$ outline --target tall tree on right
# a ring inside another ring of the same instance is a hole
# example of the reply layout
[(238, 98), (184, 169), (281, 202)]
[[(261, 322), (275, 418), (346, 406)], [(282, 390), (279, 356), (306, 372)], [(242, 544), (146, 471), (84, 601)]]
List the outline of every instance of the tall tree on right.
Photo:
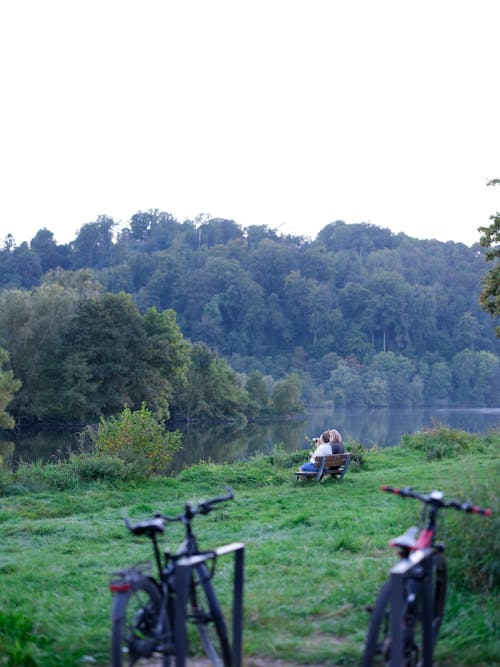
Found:
[[(479, 301), (483, 309), (491, 314), (495, 320), (500, 314), (500, 213), (498, 212), (490, 217), (492, 223), (487, 227), (479, 227), (478, 230), (482, 234), (480, 240), (481, 246), (487, 248), (485, 255), (487, 261), (492, 261), (496, 260), (496, 263), (482, 279), (483, 287), (481, 292)], [(487, 182), (487, 186), (495, 186), (500, 184), (500, 179), (494, 179)], [(500, 338), (500, 326), (496, 326), (496, 336)]]

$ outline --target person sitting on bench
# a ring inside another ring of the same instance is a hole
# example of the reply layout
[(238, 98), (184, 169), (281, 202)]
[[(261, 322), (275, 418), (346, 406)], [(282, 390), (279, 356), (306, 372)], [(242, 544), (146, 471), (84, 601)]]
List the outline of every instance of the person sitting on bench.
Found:
[(311, 454), (310, 461), (304, 464), (299, 469), (304, 472), (316, 472), (316, 468), (314, 464), (315, 457), (320, 456), (326, 456), (332, 454), (332, 447), (330, 443), (330, 431), (325, 431), (316, 441), (316, 446), (315, 450)]
[(345, 449), (342, 440), (341, 434), (335, 429), (331, 429), (329, 432), (330, 437), (329, 441), (331, 445), (331, 454), (341, 454), (345, 452)]

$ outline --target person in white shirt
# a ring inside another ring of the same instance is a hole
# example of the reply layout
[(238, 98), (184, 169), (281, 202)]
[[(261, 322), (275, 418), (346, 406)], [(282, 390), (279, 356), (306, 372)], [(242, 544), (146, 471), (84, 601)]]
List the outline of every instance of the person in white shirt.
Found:
[(332, 447), (330, 443), (330, 431), (325, 431), (320, 437), (316, 439), (316, 446), (314, 450), (311, 454), (310, 461), (304, 464), (300, 468), (300, 470), (306, 472), (316, 472), (317, 470), (314, 464), (315, 457), (320, 456), (324, 456), (332, 454)]

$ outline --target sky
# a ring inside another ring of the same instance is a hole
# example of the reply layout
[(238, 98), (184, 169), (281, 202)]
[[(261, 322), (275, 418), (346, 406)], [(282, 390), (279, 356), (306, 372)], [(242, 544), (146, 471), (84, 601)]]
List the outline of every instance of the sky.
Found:
[(135, 212), (158, 208), (182, 221), (202, 214), (236, 221), (240, 226), (265, 225), (282, 233), (313, 237), (331, 221), (366, 222), (417, 238), (461, 242), (470, 245), (479, 241), (478, 227), (490, 225), (489, 217), (500, 209), (500, 187), (486, 187), (487, 180), (500, 177), (499, 0), (128, 0), (1, 0), (0, 11), (0, 246), (8, 233), (19, 243), (31, 240), (40, 228), (50, 229), (58, 243), (73, 241), (82, 225), (106, 214), (124, 227)]

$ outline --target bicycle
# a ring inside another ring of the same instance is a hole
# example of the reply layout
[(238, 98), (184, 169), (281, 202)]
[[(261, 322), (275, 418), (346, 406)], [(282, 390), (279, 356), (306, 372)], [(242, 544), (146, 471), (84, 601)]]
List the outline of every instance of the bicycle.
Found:
[(448, 576), (443, 543), (436, 542), (437, 516), (440, 509), (451, 508), (469, 513), (491, 516), (491, 510), (477, 507), (469, 501), (461, 503), (455, 500), (445, 501), (442, 491), (433, 491), (428, 494), (421, 494), (408, 487), (401, 489), (383, 485), (383, 491), (420, 500), (423, 504), (421, 530), (413, 525), (401, 535), (390, 540), (389, 544), (398, 551), (401, 560), (392, 568), (390, 577), (381, 588), (375, 606), (368, 609), (372, 613), (362, 660), (362, 667), (382, 666), (387, 667), (432, 667), (433, 654), (444, 613)]
[[(187, 653), (187, 640), (186, 619), (195, 624), (207, 657), (215, 667), (238, 667), (240, 663), (243, 565), (243, 544), (236, 543), (205, 552), (200, 551), (192, 527), (194, 516), (208, 514), (216, 505), (234, 498), (233, 490), (228, 485), (226, 494), (194, 504), (186, 504), (183, 512), (175, 516), (167, 516), (157, 513), (152, 518), (132, 524), (128, 518), (124, 519), (126, 526), (135, 536), (147, 536), (152, 542), (157, 575), (153, 577), (151, 564), (141, 564), (113, 573), (109, 586), (113, 594), (111, 651), (113, 667), (122, 667), (126, 664), (133, 665), (143, 658), (147, 659), (156, 654), (161, 654), (163, 667), (168, 667), (173, 655), (177, 667), (184, 664)], [(225, 619), (215, 592), (212, 581), (215, 571), (216, 557), (235, 551), (235, 575), (233, 601), (233, 648), (230, 643)], [(163, 563), (157, 538), (164, 532), (165, 523), (182, 522), (185, 529), (185, 536), (176, 554), (165, 549)]]

